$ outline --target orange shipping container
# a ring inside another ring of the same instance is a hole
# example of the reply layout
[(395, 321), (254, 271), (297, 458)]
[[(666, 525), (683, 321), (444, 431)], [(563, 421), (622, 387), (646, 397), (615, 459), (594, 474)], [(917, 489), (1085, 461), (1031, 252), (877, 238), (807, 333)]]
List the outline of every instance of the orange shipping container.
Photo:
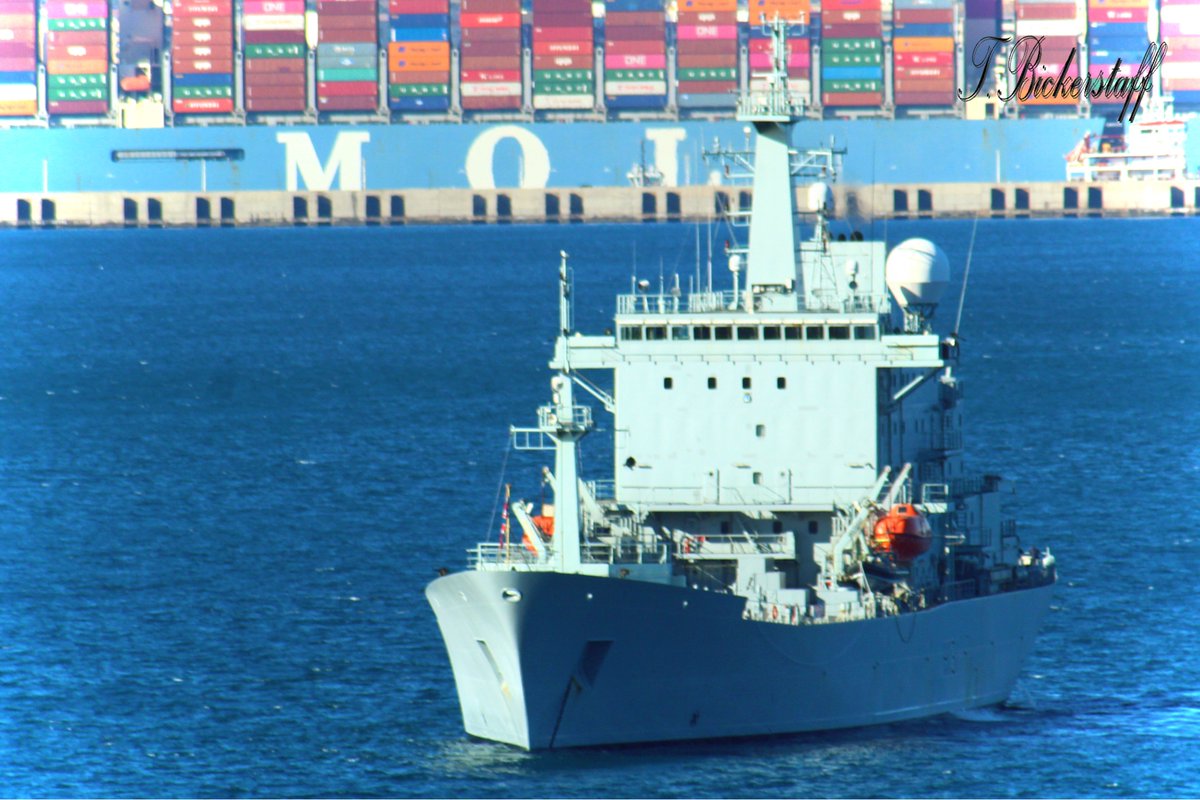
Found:
[(36, 100), (30, 101), (0, 101), (0, 116), (10, 117), (13, 116), (33, 116), (37, 114), (38, 110), (38, 104)]
[(894, 39), (893, 45), (895, 53), (908, 52), (954, 52), (954, 42), (953, 37), (898, 37)]
[(443, 55), (449, 59), (450, 47), (449, 42), (390, 42), (388, 46), (389, 56), (393, 53), (403, 53), (411, 56), (420, 55)]
[(54, 75), (97, 74), (106, 74), (108, 70), (108, 60), (94, 60), (84, 61), (72, 60), (70, 61), (47, 61), (46, 66), (48, 73)]
[(388, 70), (392, 72), (419, 71), (433, 71), (450, 70), (450, 56), (410, 56), (402, 54), (396, 54), (389, 52), (388, 61)]
[(46, 51), (46, 62), (71, 60), (82, 61), (107, 60), (108, 56), (107, 43), (89, 45), (75, 44), (66, 45), (56, 44), (47, 44)]
[(737, 0), (679, 0), (677, 7), (679, 12), (694, 12), (721, 11), (736, 12), (737, 8)]

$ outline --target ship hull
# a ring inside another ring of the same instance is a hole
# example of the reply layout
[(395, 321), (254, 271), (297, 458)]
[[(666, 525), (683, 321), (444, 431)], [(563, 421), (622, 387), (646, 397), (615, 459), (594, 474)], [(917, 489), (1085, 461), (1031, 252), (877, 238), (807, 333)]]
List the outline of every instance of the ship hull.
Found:
[(529, 749), (788, 733), (862, 726), (916, 718), (1003, 702), (1011, 692), (1050, 601), (1053, 585), (954, 602), (903, 616), (844, 623), (795, 626), (742, 619), (743, 598), (636, 581), (552, 573), (465, 572), (437, 579), (426, 590), (448, 649), (467, 733)]

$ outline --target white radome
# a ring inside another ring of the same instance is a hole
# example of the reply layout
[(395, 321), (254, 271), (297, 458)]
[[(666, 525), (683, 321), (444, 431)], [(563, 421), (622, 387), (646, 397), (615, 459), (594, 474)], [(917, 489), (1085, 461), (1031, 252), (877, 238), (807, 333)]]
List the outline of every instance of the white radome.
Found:
[(887, 258), (885, 270), (887, 286), (901, 307), (918, 306), (932, 306), (938, 303), (949, 284), (950, 270), (947, 257), (937, 245), (923, 238), (913, 238), (904, 241), (892, 250)]

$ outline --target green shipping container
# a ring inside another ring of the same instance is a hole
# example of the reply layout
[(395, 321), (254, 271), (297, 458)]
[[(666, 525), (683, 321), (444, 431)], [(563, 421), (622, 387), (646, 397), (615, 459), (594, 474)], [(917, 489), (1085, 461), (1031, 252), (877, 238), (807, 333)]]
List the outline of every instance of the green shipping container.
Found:
[(575, 94), (587, 95), (593, 93), (593, 85), (589, 82), (576, 82), (572, 83), (555, 83), (535, 85), (534, 90), (534, 94), (545, 95), (577, 95)]
[(77, 31), (106, 30), (108, 26), (106, 18), (66, 18), (62, 19), (47, 19), (49, 31)]
[(875, 51), (882, 52), (882, 40), (873, 38), (861, 38), (831, 39), (827, 38), (822, 41), (822, 57), (829, 53), (838, 52)]
[(666, 79), (666, 74), (665, 70), (642, 69), (631, 70), (625, 69), (614, 69), (605, 71), (606, 81), (662, 81)]
[(305, 45), (295, 43), (291, 44), (247, 44), (244, 48), (244, 54), (246, 58), (295, 58), (304, 56)]
[(233, 95), (232, 86), (177, 86), (174, 87), (173, 96), (177, 99), (199, 99), (222, 98), (232, 98)]
[(882, 81), (867, 80), (833, 80), (823, 82), (823, 92), (880, 92), (884, 89)]
[(107, 74), (87, 74), (85, 75), (48, 75), (48, 88), (83, 87), (107, 86)]
[(823, 66), (877, 66), (882, 64), (882, 52), (860, 51), (858, 52), (841, 52), (823, 53), (821, 61)]
[(60, 87), (48, 89), (48, 97), (50, 101), (90, 101), (107, 99), (107, 91), (105, 87)]
[(594, 75), (592, 70), (577, 70), (566, 69), (562, 70), (539, 70), (534, 72), (534, 83), (575, 82), (593, 80)]
[(682, 81), (725, 81), (737, 79), (737, 68), (683, 68), (678, 70), (678, 79)]
[(389, 87), (389, 96), (395, 98), (416, 96), (449, 95), (449, 84), (391, 84)]
[(318, 82), (339, 82), (372, 81), (377, 80), (377, 73), (375, 69), (317, 69), (317, 78)]

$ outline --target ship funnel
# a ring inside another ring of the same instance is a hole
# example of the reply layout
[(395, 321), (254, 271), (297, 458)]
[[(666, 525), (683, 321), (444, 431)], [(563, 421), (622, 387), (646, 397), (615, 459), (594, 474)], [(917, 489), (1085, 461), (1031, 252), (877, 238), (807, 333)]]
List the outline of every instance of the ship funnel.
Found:
[(892, 250), (886, 261), (886, 283), (899, 305), (906, 310), (910, 308), (927, 309), (930, 315), (949, 285), (950, 273), (948, 260), (943, 251), (930, 241), (922, 238), (913, 238), (905, 241)]

